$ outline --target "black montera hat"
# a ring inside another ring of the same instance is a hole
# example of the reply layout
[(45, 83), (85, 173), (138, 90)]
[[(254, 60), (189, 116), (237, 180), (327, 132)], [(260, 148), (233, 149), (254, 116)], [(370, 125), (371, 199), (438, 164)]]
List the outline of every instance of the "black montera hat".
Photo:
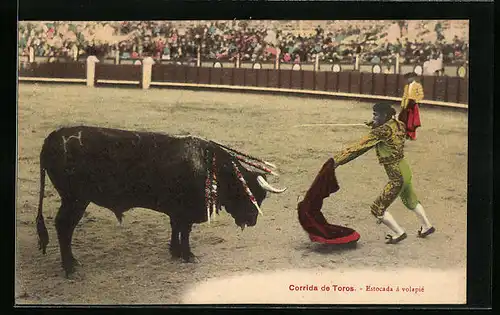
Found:
[(376, 103), (375, 105), (374, 103), (373, 110), (374, 112), (383, 113), (387, 113), (393, 115), (395, 115), (396, 111), (395, 110), (390, 103)]

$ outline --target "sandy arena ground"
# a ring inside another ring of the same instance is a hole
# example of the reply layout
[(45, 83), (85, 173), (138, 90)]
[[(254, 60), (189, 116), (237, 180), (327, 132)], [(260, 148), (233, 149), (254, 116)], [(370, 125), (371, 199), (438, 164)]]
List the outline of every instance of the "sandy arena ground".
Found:
[[(418, 140), (407, 145), (406, 154), (414, 173), (414, 185), (438, 233), (424, 240), (416, 238), (419, 222), (414, 214), (405, 209), (400, 199), (389, 210), (409, 233), (408, 239), (395, 246), (384, 245), (385, 227), (376, 224), (369, 210), (370, 204), (383, 188), (387, 177), (372, 151), (337, 170), (341, 190), (325, 201), (323, 212), (330, 222), (352, 227), (362, 235), (356, 248), (338, 249), (312, 243), (299, 225), (296, 209), (297, 198), (306, 191), (324, 162), (336, 152), (365, 133), (365, 127), (294, 127), (299, 124), (318, 123), (358, 123), (371, 118), (371, 103), (346, 100), (312, 99), (299, 97), (158, 89), (147, 90), (105, 87), (93, 88), (77, 85), (20, 84), (18, 111), (18, 194), (16, 218), (16, 302), (20, 304), (89, 304), (268, 303), (465, 303), (467, 167), (467, 112), (448, 109), (424, 108), (421, 113), (423, 126), (418, 132)], [(38, 250), (35, 226), (39, 187), (39, 152), (44, 139), (55, 127), (84, 124), (128, 129), (158, 131), (175, 134), (192, 134), (217, 140), (277, 164), (282, 176), (270, 182), (276, 185), (289, 187), (287, 193), (272, 196), (264, 201), (263, 213), (256, 226), (240, 231), (225, 211), (210, 224), (195, 225), (191, 237), (192, 249), (202, 262), (188, 265), (171, 259), (167, 249), (170, 233), (169, 217), (144, 209), (134, 209), (125, 214), (123, 226), (119, 226), (112, 212), (91, 204), (76, 229), (73, 240), (73, 252), (82, 265), (70, 280), (63, 277), (54, 222), (60, 199), (47, 177), (44, 211), (50, 242), (45, 256)], [(318, 291), (291, 291), (289, 286), (326, 285), (353, 286), (357, 291), (329, 295)], [(361, 292), (368, 285), (426, 287), (422, 293)]]

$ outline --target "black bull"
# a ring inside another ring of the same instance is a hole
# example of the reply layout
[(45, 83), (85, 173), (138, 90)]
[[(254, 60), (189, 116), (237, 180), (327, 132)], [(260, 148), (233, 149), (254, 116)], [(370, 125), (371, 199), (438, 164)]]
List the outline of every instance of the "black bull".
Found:
[(77, 262), (72, 253), (71, 244), (74, 230), (90, 202), (113, 211), (120, 223), (123, 213), (135, 207), (145, 208), (167, 214), (170, 218), (171, 228), (170, 252), (174, 256), (188, 262), (194, 261), (195, 257), (190, 249), (189, 237), (193, 224), (208, 221), (205, 194), (205, 183), (208, 169), (212, 164), (207, 162), (207, 154), (216, 154), (215, 171), (218, 178), (218, 197), (220, 205), (232, 216), (238, 226), (253, 226), (257, 223), (258, 211), (235, 173), (233, 162), (237, 165), (257, 203), (260, 207), (268, 191), (278, 193), (285, 191), (274, 188), (266, 182), (264, 172), (243, 166), (236, 157), (213, 142), (190, 136), (174, 136), (149, 132), (139, 132), (84, 126), (62, 128), (54, 131), (45, 139), (40, 155), (40, 195), (37, 222), (37, 230), (39, 238), (39, 248), (45, 253), (49, 239), (42, 212), (46, 172), (61, 198), (61, 205), (55, 219), (55, 223), (60, 249), (62, 264), (67, 276), (72, 273)]

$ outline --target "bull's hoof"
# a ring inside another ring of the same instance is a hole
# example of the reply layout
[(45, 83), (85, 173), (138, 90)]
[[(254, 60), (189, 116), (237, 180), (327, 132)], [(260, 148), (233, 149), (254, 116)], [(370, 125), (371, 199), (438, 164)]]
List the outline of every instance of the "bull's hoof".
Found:
[(183, 258), (184, 263), (198, 263), (200, 261), (194, 254), (190, 252), (190, 253), (182, 255), (182, 260)]
[(171, 253), (172, 258), (181, 258), (182, 255), (180, 247), (176, 246), (170, 246), (169, 249), (170, 255)]
[(46, 254), (47, 243), (43, 243), (40, 239), (38, 243), (39, 247), (38, 249), (42, 251), (43, 255), (47, 255)]
[(76, 266), (82, 266), (82, 265), (78, 260), (73, 257), (72, 257), (70, 261), (71, 262), (63, 262), (63, 264), (62, 265), (65, 273), (65, 277), (68, 278), (76, 271)]
[(69, 279), (71, 275), (75, 272), (75, 269), (74, 265), (70, 265), (68, 266), (63, 266), (63, 267), (65, 274), (65, 278), (68, 279)]

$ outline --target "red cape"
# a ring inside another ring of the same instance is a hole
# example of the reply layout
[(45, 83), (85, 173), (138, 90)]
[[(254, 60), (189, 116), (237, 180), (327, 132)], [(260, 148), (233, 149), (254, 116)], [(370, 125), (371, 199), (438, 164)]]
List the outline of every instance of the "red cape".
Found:
[(421, 123), (420, 119), (419, 110), (418, 104), (415, 104), (413, 108), (407, 108), (408, 114), (406, 125), (407, 131), (416, 131), (417, 127), (421, 127)]
[(311, 241), (330, 244), (344, 244), (358, 241), (360, 236), (355, 230), (342, 226), (328, 223), (321, 211), (323, 203), (323, 199), (327, 198), (329, 195), (338, 191), (340, 187), (336, 178), (333, 158), (330, 158), (323, 166), (302, 201), (298, 203), (298, 216), (300, 224), (309, 235)]

